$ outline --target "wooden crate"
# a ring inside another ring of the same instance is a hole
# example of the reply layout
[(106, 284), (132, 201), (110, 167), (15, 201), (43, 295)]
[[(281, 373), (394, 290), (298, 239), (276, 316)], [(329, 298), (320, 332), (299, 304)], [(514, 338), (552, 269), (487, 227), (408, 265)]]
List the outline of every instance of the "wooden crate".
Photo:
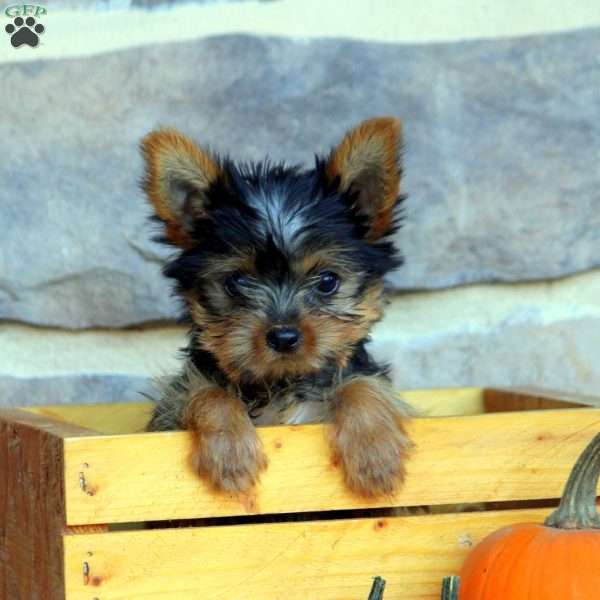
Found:
[[(141, 433), (152, 408), (147, 404), (43, 407), (0, 411), (0, 597), (5, 600), (144, 600), (214, 599), (233, 600), (366, 600), (374, 575), (386, 578), (385, 600), (438, 599), (443, 576), (457, 572), (470, 547), (493, 529), (517, 521), (542, 519), (548, 509), (511, 509), (525, 501), (550, 501), (558, 497), (576, 457), (600, 427), (600, 412), (589, 399), (560, 397), (535, 392), (467, 389), (406, 392), (403, 396), (425, 416), (413, 419), (409, 428), (416, 447), (410, 461), (406, 485), (396, 497), (367, 504), (345, 490), (338, 468), (331, 463), (323, 425), (259, 428), (270, 462), (254, 501), (243, 505), (231, 498), (212, 494), (189, 468), (190, 436), (184, 432)], [(430, 513), (388, 517), (376, 512), (368, 518), (355, 509), (415, 506), (432, 506)], [(457, 503), (477, 503), (478, 512), (456, 512)], [(180, 525), (166, 520), (217, 518)], [(162, 527), (148, 527), (148, 521), (167, 521)], [(300, 513), (294, 521), (282, 513)]]

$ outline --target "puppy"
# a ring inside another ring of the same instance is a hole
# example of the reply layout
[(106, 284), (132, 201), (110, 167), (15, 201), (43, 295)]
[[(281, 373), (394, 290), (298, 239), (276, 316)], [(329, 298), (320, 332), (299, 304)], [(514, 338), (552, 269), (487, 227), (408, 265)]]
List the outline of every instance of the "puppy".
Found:
[(190, 429), (195, 439), (193, 464), (215, 489), (235, 494), (249, 493), (268, 464), (254, 425), (331, 422), (331, 443), (334, 459), (342, 468), (347, 486), (356, 493), (368, 497), (392, 494), (403, 480), (405, 458), (410, 444), (403, 427), (408, 410), (396, 398), (385, 366), (376, 363), (365, 348), (371, 326), (381, 318), (384, 305), (384, 275), (402, 263), (389, 237), (398, 226), (397, 208), (403, 198), (399, 195), (401, 130), (400, 121), (386, 117), (367, 120), (349, 132), (327, 157), (318, 157), (312, 170), (272, 163), (240, 164), (215, 156), (172, 128), (153, 131), (140, 142), (146, 168), (143, 187), (164, 233), (160, 239), (177, 250), (163, 273), (176, 281), (176, 293), (182, 298), (190, 332), (182, 372), (163, 383), (148, 430)]

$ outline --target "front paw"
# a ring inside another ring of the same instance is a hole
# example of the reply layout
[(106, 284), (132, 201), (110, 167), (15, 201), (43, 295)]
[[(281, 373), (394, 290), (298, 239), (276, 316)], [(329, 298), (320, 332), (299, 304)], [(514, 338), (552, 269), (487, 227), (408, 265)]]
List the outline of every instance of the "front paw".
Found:
[(364, 380), (360, 380), (347, 385), (341, 389), (337, 398), (332, 440), (334, 459), (343, 469), (346, 485), (355, 493), (365, 497), (379, 497), (393, 495), (401, 485), (405, 476), (405, 463), (411, 444), (403, 425), (403, 416), (394, 404), (393, 393), (383, 395), (380, 381), (375, 384)]
[(335, 457), (343, 468), (346, 484), (351, 491), (365, 497), (376, 497), (393, 495), (402, 483), (405, 475), (405, 460), (410, 443), (402, 431), (398, 429), (394, 431), (381, 431), (374, 439), (369, 435), (360, 437), (348, 436), (347, 432), (343, 430), (338, 431), (336, 439)]
[(193, 457), (193, 463), (195, 468), (202, 477), (206, 478), (216, 490), (236, 494), (248, 494), (258, 482), (260, 474), (267, 466), (267, 460), (262, 448), (262, 444), (251, 424), (245, 431), (216, 431), (208, 433), (199, 433), (197, 437), (197, 444)]
[(237, 494), (247, 494), (258, 483), (260, 472), (266, 468), (267, 460), (262, 448), (262, 444), (242, 402), (219, 388), (208, 387), (191, 398), (183, 414), (183, 420), (185, 427), (193, 432), (195, 440), (192, 462), (195, 470), (217, 490)]

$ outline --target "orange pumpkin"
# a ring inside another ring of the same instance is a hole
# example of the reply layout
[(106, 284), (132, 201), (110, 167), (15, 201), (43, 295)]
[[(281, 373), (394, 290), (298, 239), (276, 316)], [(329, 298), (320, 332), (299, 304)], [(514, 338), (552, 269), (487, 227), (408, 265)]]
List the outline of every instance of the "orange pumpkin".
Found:
[(600, 470), (600, 434), (598, 434), (580, 456), (569, 477), (559, 507), (541, 524), (520, 524), (504, 528), (490, 535), (477, 545), (467, 558), (461, 570), (458, 600), (592, 600), (600, 598), (600, 518), (596, 509), (596, 491)]

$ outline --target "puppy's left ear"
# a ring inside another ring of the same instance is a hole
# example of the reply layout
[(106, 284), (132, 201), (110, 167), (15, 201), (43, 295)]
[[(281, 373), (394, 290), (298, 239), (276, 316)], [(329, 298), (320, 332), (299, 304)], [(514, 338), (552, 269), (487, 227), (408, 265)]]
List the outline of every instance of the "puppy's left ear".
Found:
[(367, 239), (375, 241), (383, 237), (391, 231), (394, 220), (394, 209), (399, 199), (399, 187), (402, 170), (400, 160), (400, 154), (402, 141), (400, 120), (390, 117), (380, 117), (365, 121), (347, 133), (341, 143), (331, 152), (325, 168), (326, 177), (331, 182), (338, 180), (340, 191), (356, 194), (356, 211), (366, 218), (368, 230)]
[(192, 247), (195, 242), (192, 236), (195, 221), (207, 215), (208, 209), (207, 192), (222, 174), (222, 168), (208, 152), (199, 147), (190, 139), (173, 129), (161, 129), (152, 132), (143, 138), (140, 145), (146, 168), (143, 186), (157, 217), (164, 223), (166, 239), (172, 244), (185, 249)]

